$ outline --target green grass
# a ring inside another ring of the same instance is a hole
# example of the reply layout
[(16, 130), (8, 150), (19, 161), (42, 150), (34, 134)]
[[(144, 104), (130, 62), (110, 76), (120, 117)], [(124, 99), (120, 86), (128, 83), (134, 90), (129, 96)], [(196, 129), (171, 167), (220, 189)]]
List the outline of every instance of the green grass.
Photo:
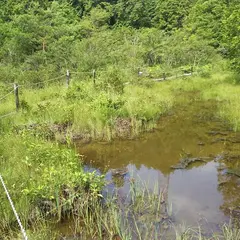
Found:
[(235, 131), (240, 131), (240, 85), (236, 84), (234, 78), (236, 77), (234, 74), (225, 72), (226, 73), (222, 73), (214, 74), (209, 78), (204, 78), (196, 76), (192, 78), (182, 79), (177, 80), (170, 83), (168, 83), (171, 90), (179, 94), (186, 92), (198, 92), (200, 95), (203, 101), (213, 100), (217, 102), (218, 107), (216, 110), (216, 114), (222, 119), (229, 123)]
[[(161, 115), (165, 113), (173, 106), (174, 100), (174, 96), (168, 87), (163, 84), (152, 83), (152, 80), (146, 80), (144, 85), (141, 85), (141, 79), (129, 79), (133, 83), (129, 85), (124, 85), (123, 91), (119, 91), (118, 86), (122, 84), (122, 80), (115, 86), (117, 82), (111, 82), (107, 77), (105, 83), (100, 77), (98, 85), (94, 86), (91, 79), (87, 79), (83, 81), (75, 76), (71, 85), (68, 89), (63, 85), (51, 85), (45, 88), (39, 89), (26, 89), (22, 87), (19, 89), (20, 95), (21, 108), (19, 112), (7, 120), (0, 119), (3, 126), (8, 120), (10, 125), (50, 124), (64, 124), (68, 123), (68, 131), (72, 134), (86, 134), (90, 135), (92, 139), (109, 140), (113, 138), (116, 132), (114, 128), (115, 122), (118, 118), (125, 119), (129, 119), (132, 123), (133, 135), (137, 135), (141, 130), (141, 125), (148, 123), (156, 122)], [(0, 109), (0, 114), (4, 114), (12, 111), (15, 109), (13, 96), (4, 101), (4, 105)]]
[[(20, 98), (22, 108), (17, 115), (10, 117), (10, 125), (47, 124), (69, 124), (67, 131), (73, 135), (89, 135), (91, 139), (106, 140), (110, 140), (115, 137), (115, 131), (114, 126), (116, 119), (121, 118), (130, 120), (132, 124), (132, 133), (134, 136), (143, 131), (142, 126), (146, 124), (153, 127), (152, 123), (156, 122), (162, 114), (167, 113), (173, 106), (177, 100), (178, 96), (185, 92), (192, 92), (196, 91), (201, 93), (202, 99), (206, 100), (213, 99), (219, 101), (219, 116), (229, 121), (233, 126), (235, 130), (239, 130), (239, 94), (240, 88), (229, 81), (230, 73), (214, 74), (209, 78), (205, 78), (197, 76), (158, 83), (142, 78), (137, 78), (129, 74), (129, 85), (123, 85), (124, 79), (122, 75), (115, 77), (117, 82), (110, 80), (114, 70), (110, 69), (105, 79), (101, 74), (96, 80), (96, 85), (94, 86), (91, 78), (86, 77), (82, 80), (80, 77), (76, 76), (72, 79), (72, 82), (68, 90), (64, 84), (56, 84), (47, 86), (41, 89), (31, 89), (19, 88)], [(14, 97), (10, 96), (0, 108), (0, 114), (5, 114), (14, 110)], [(8, 120), (0, 119), (3, 126)]]
[[(103, 184), (102, 178), (83, 172), (80, 158), (66, 146), (60, 146), (54, 141), (49, 140), (61, 138), (63, 134), (68, 144), (72, 136), (79, 134), (89, 139), (110, 140), (117, 136), (115, 125), (117, 119), (124, 119), (129, 121), (131, 125), (131, 135), (136, 136), (142, 131), (152, 128), (159, 118), (177, 104), (179, 97), (186, 96), (186, 92), (198, 92), (202, 100), (215, 100), (218, 104), (217, 115), (231, 124), (235, 131), (240, 130), (240, 87), (231, 80), (231, 73), (213, 74), (211, 78), (196, 77), (156, 83), (151, 80), (129, 76), (129, 84), (124, 84), (123, 75), (116, 76), (115, 81), (110, 80), (115, 69), (110, 69), (105, 80), (103, 75), (98, 78), (95, 87), (91, 78), (84, 78), (74, 77), (69, 88), (62, 84), (50, 84), (44, 88), (38, 89), (19, 88), (21, 108), (17, 114), (0, 120), (1, 139), (0, 144), (0, 170), (22, 220), (30, 235), (34, 239), (41, 239), (48, 235), (55, 239), (58, 235), (46, 221), (46, 217), (55, 216), (59, 221), (64, 213), (74, 215), (75, 224), (74, 232), (84, 232), (83, 240), (90, 236), (99, 239), (108, 239), (117, 233), (121, 235), (123, 239), (131, 239), (135, 234), (140, 239), (147, 239), (147, 235), (154, 239), (159, 239), (159, 233), (154, 230), (152, 221), (145, 219), (157, 218), (158, 209), (159, 195), (145, 191), (141, 193), (137, 192), (131, 200), (131, 204), (125, 205), (124, 210), (115, 201), (109, 202), (107, 209), (102, 207), (99, 203), (99, 192)], [(17, 225), (13, 214), (5, 195), (1, 195), (0, 204), (0, 233), (8, 239), (18, 238), (16, 234)], [(186, 228), (180, 231), (173, 225), (174, 239), (205, 239), (199, 230)], [(225, 225), (220, 236), (215, 236), (211, 239), (239, 239), (239, 230)], [(0, 115), (5, 114), (14, 110), (14, 96), (10, 95), (7, 99), (2, 101), (0, 109)], [(44, 200), (52, 203), (49, 210), (43, 214), (40, 205)], [(50, 131), (50, 127), (67, 126), (61, 131)], [(67, 199), (63, 199), (63, 195), (66, 188), (70, 195)], [(1, 88), (1, 95), (6, 94), (8, 90)], [(139, 218), (138, 215), (144, 215), (142, 211), (147, 212), (146, 217)], [(43, 228), (35, 227), (37, 221)], [(79, 204), (77, 213), (75, 204)], [(31, 129), (30, 124), (37, 124)], [(90, 194), (84, 190), (91, 189)], [(149, 224), (143, 227), (146, 221)], [(75, 187), (80, 187), (76, 192)]]
[[(152, 240), (164, 239), (171, 240), (175, 239), (180, 240), (240, 240), (240, 231), (238, 227), (231, 222), (228, 224), (224, 224), (219, 232), (214, 233), (210, 236), (206, 237), (205, 230), (199, 226), (193, 227), (189, 227), (183, 224), (175, 224), (171, 219), (173, 213), (170, 207), (167, 206), (167, 214), (169, 218), (159, 222), (165, 204), (161, 204), (164, 192), (159, 193), (157, 184), (154, 191), (149, 191), (143, 182), (131, 182), (131, 187), (127, 201), (121, 198), (118, 193), (111, 197), (105, 199), (106, 201), (104, 205), (99, 202), (96, 198), (89, 201), (89, 198), (82, 199), (81, 205), (86, 206), (77, 208), (69, 223), (69, 228), (67, 232), (59, 228), (48, 221), (41, 219), (34, 223), (31, 228), (27, 230), (28, 235), (33, 239), (44, 239), (47, 235), (50, 240), (58, 239), (67, 233), (67, 237), (76, 237), (84, 240), (91, 239), (105, 240), (110, 239), (116, 234), (120, 236), (122, 240), (140, 239), (145, 240), (151, 239)], [(14, 231), (9, 239), (21, 239), (20, 234), (15, 238), (16, 234)]]
[(235, 131), (239, 131), (240, 129), (240, 86), (238, 85), (233, 85), (227, 82), (223, 82), (218, 84), (215, 88), (206, 90), (203, 94), (203, 98), (206, 100), (210, 99), (214, 99), (218, 101), (219, 103), (219, 111), (218, 113), (220, 117), (229, 122)]
[[(74, 203), (83, 199), (88, 195), (94, 198), (98, 198), (98, 194), (104, 183), (101, 176), (96, 176), (95, 173), (84, 173), (80, 157), (72, 150), (58, 145), (54, 143), (44, 141), (30, 135), (27, 131), (23, 131), (19, 134), (9, 134), (2, 137), (0, 141), (0, 150), (1, 158), (0, 171), (12, 198), (16, 208), (25, 226), (28, 227), (38, 219), (55, 216), (59, 219), (67, 213), (71, 214), (74, 208)], [(17, 227), (15, 218), (5, 195), (1, 193), (0, 206), (0, 235), (8, 231), (13, 227)], [(66, 190), (68, 193), (66, 197)]]
[[(121, 75), (116, 77), (117, 83), (111, 79), (114, 70), (110, 69), (105, 80), (101, 75), (98, 83), (94, 86), (91, 79), (87, 78), (83, 81), (75, 76), (68, 90), (63, 84), (51, 84), (43, 88), (30, 89), (23, 87), (19, 88), (21, 108), (15, 115), (0, 119), (0, 128), (2, 136), (0, 143), (1, 164), (0, 170), (8, 188), (25, 227), (28, 228), (38, 221), (45, 225), (45, 218), (55, 216), (59, 221), (63, 214), (73, 214), (74, 210), (82, 211), (80, 216), (87, 214), (93, 203), (99, 212), (103, 211), (98, 203), (98, 194), (103, 184), (102, 178), (90, 173), (84, 173), (79, 156), (76, 155), (74, 150), (70, 150), (67, 146), (60, 146), (54, 141), (48, 141), (54, 139), (52, 135), (56, 138), (59, 133), (50, 131), (51, 126), (68, 126), (62, 134), (66, 136), (67, 143), (73, 134), (89, 135), (92, 139), (112, 139), (114, 135), (114, 125), (117, 118), (128, 119), (132, 124), (132, 135), (136, 135), (141, 131), (142, 123), (154, 122), (172, 107), (174, 98), (169, 90), (163, 86), (146, 81), (143, 85), (139, 84), (139, 79), (130, 79), (131, 85), (124, 85)], [(1, 221), (0, 228), (1, 234), (12, 239), (15, 234), (14, 229), (17, 229), (16, 221), (5, 195), (1, 195), (0, 212)], [(14, 96), (11, 95), (1, 103), (0, 113), (5, 114), (14, 110)], [(104, 215), (105, 222), (91, 218), (89, 214), (90, 220), (86, 217), (84, 221), (98, 223), (98, 234), (102, 228), (102, 223), (107, 229), (107, 221), (110, 217)], [(69, 195), (67, 199), (64, 196), (66, 188)], [(89, 229), (87, 233), (92, 235), (94, 230)], [(82, 201), (80, 208), (74, 205)], [(43, 230), (40, 235), (45, 234)], [(2, 93), (6, 93), (5, 89)]]

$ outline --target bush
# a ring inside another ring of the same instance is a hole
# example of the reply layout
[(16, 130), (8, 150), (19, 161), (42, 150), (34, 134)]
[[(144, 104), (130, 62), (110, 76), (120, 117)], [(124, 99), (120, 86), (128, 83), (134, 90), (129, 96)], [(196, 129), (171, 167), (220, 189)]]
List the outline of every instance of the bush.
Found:
[(97, 81), (98, 81), (98, 87), (102, 90), (106, 91), (110, 91), (118, 93), (123, 93), (124, 86), (124, 82), (126, 79), (126, 77), (124, 71), (119, 69), (116, 67), (110, 67), (107, 71), (102, 73)]
[(207, 64), (209, 65), (202, 66), (199, 71), (199, 75), (204, 78), (207, 78), (211, 77), (212, 67), (212, 65), (211, 64)]
[[(1, 159), (1, 173), (9, 189), (14, 202), (16, 203), (17, 210), (21, 209), (20, 213), (25, 213), (25, 220), (30, 219), (33, 209), (39, 208), (40, 213), (42, 211), (41, 204), (45, 202), (51, 203), (53, 207), (51, 214), (59, 214), (63, 211), (62, 207), (70, 201), (69, 197), (63, 197), (64, 191), (72, 191), (71, 197), (74, 199), (83, 198), (86, 193), (94, 197), (97, 197), (102, 188), (104, 183), (102, 177), (95, 174), (95, 172), (89, 173), (84, 172), (79, 155), (73, 150), (61, 147), (55, 143), (40, 141), (24, 132), (22, 134), (17, 136), (9, 135), (1, 139), (0, 149)], [(1, 221), (10, 223), (14, 219), (5, 195), (3, 193), (0, 198), (1, 207), (0, 212)], [(12, 145), (12, 152), (9, 152), (7, 146)], [(69, 210), (74, 211), (69, 204)], [(1, 223), (0, 228), (1, 231)]]

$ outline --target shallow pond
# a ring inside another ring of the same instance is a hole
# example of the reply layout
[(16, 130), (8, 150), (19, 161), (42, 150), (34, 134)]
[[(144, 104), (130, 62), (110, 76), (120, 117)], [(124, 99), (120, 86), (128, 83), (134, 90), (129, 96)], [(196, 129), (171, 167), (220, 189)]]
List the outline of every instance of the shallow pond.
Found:
[[(219, 224), (228, 221), (231, 207), (236, 207), (240, 205), (240, 199), (239, 195), (240, 183), (238, 177), (226, 174), (226, 168), (232, 164), (239, 162), (238, 155), (239, 154), (240, 138), (239, 134), (233, 132), (221, 121), (215, 116), (217, 104), (213, 102), (203, 102), (199, 100), (197, 96), (190, 95), (181, 99), (179, 104), (167, 116), (162, 116), (158, 123), (156, 128), (151, 132), (142, 134), (138, 139), (130, 140), (117, 140), (110, 143), (93, 143), (86, 145), (81, 145), (77, 146), (79, 153), (85, 156), (84, 158), (85, 164), (106, 174), (106, 178), (109, 183), (105, 191), (109, 193), (117, 188), (118, 193), (122, 196), (128, 195), (129, 189), (129, 179), (135, 179), (144, 182), (148, 189), (152, 189), (157, 187), (161, 190), (167, 187), (167, 202), (172, 206), (175, 223), (184, 223), (188, 226), (196, 226), (200, 225), (205, 226), (213, 231), (217, 231)], [(206, 163), (199, 163), (190, 165), (187, 169), (172, 169), (171, 166), (178, 164), (180, 159), (184, 157), (210, 157)], [(125, 173), (117, 181), (113, 174), (116, 169)], [(233, 160), (227, 161), (224, 156), (226, 153), (231, 155)]]

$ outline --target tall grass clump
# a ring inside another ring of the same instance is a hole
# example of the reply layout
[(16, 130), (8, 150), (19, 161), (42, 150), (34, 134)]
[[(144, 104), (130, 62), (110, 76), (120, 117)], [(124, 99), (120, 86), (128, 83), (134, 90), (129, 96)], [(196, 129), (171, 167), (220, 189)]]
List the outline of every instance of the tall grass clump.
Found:
[(230, 81), (228, 81), (235, 77), (231, 75), (227, 76), (223, 81), (219, 81), (214, 87), (206, 89), (203, 92), (203, 99), (207, 100), (212, 99), (217, 100), (219, 104), (218, 105), (218, 115), (225, 120), (230, 123), (230, 124), (236, 132), (240, 130), (240, 86)]
[[(182, 78), (165, 82), (155, 83), (151, 80), (144, 77), (139, 77), (131, 70), (120, 71), (116, 67), (112, 66), (106, 70), (97, 74), (95, 80), (95, 85), (91, 75), (83, 75), (85, 76), (74, 75), (68, 89), (63, 83), (61, 84), (56, 83), (48, 85), (43, 88), (31, 89), (20, 87), (20, 111), (12, 119), (12, 125), (45, 125), (58, 138), (59, 133), (56, 129), (64, 129), (63, 134), (65, 139), (68, 134), (73, 138), (79, 137), (80, 138), (104, 140), (110, 140), (118, 136), (119, 129), (125, 128), (119, 122), (127, 123), (129, 135), (136, 136), (139, 132), (153, 128), (155, 124), (161, 115), (169, 111), (176, 102), (176, 96), (185, 92), (199, 92), (203, 99), (214, 99), (219, 101), (219, 116), (229, 121), (233, 126), (235, 130), (239, 130), (239, 99), (238, 95), (239, 89), (238, 85), (234, 85), (229, 79), (230, 73), (222, 73), (214, 74), (209, 78), (205, 78), (198, 76), (194, 76), (190, 78)], [(14, 96), (9, 96), (0, 109), (0, 113), (3, 114), (10, 112), (15, 109), (14, 102)], [(2, 121), (4, 126), (6, 121)]]
[(173, 97), (170, 91), (162, 86), (156, 85), (150, 88), (146, 88), (139, 86), (130, 86), (126, 88), (124, 95), (125, 102), (124, 109), (128, 115), (132, 118), (141, 119), (146, 121), (153, 120), (157, 120), (159, 117), (173, 106)]
[(200, 76), (194, 76), (191, 78), (180, 79), (170, 82), (166, 83), (170, 91), (174, 94), (183, 94), (187, 92), (198, 92), (199, 98), (205, 101), (212, 100), (216, 101), (218, 108), (216, 109), (216, 113), (218, 117), (224, 120), (230, 124), (235, 131), (239, 131), (240, 127), (240, 87), (236, 80), (236, 75), (229, 72), (219, 73), (213, 73), (210, 78), (204, 78)]
[(171, 235), (171, 237), (166, 239), (186, 240), (239, 240), (240, 238), (240, 231), (238, 227), (234, 225), (230, 222), (231, 223), (226, 223), (222, 225), (221, 230), (217, 233), (213, 233), (210, 237), (209, 234), (205, 234), (204, 230), (199, 226), (197, 227), (189, 227), (183, 224), (182, 224), (175, 226), (173, 225), (172, 227), (175, 233), (176, 234)]
[[(99, 197), (99, 193), (104, 183), (102, 177), (98, 176), (94, 173), (84, 173), (80, 157), (72, 150), (65, 147), (61, 147), (55, 143), (47, 142), (39, 139), (30, 135), (25, 130), (17, 135), (9, 133), (1, 138), (0, 151), (1, 157), (0, 172), (8, 188), (16, 208), (26, 228), (32, 225), (36, 220), (51, 217), (57, 217), (59, 220), (68, 215), (72, 214), (77, 204), (88, 196), (89, 200)], [(5, 195), (1, 193), (0, 206), (0, 228), (1, 236), (8, 232), (13, 228), (17, 227), (15, 218)], [(10, 151), (8, 146), (12, 146)]]
[[(162, 114), (167, 112), (173, 105), (174, 100), (173, 95), (168, 87), (137, 76), (131, 69), (121, 71), (112, 66), (105, 71), (97, 74), (94, 82), (92, 76), (85, 75), (81, 77), (77, 75), (73, 76), (69, 87), (57, 83), (46, 85), (45, 87), (27, 88), (23, 86), (19, 87), (20, 97), (20, 109), (16, 115), (12, 119), (12, 126), (35, 126), (44, 131), (49, 131), (49, 135), (58, 138), (59, 132), (57, 129), (62, 129), (63, 137), (69, 135), (74, 138), (78, 137), (90, 139), (107, 140), (117, 137), (119, 132), (124, 128), (129, 132), (129, 136), (138, 134), (144, 130), (151, 129)], [(5, 100), (5, 104), (0, 111), (3, 114), (11, 111), (15, 109), (13, 96)]]
[(97, 202), (93, 205), (89, 206), (89, 208), (82, 209), (74, 216), (75, 226), (75, 232), (85, 233), (83, 239), (95, 238), (100, 239), (111, 239), (114, 235), (118, 235), (122, 239), (126, 240), (135, 239), (158, 239), (164, 232), (160, 225), (166, 225), (170, 223), (170, 219), (166, 207), (163, 203), (163, 194), (157, 187), (155, 191), (148, 190), (144, 184), (140, 182), (131, 181), (129, 193), (124, 197), (119, 194), (117, 188), (114, 194), (105, 198), (103, 204), (101, 205)]
[[(56, 239), (61, 236), (70, 237), (74, 237), (84, 239), (98, 239), (103, 240), (112, 239), (117, 236), (123, 240), (130, 240), (134, 239), (151, 240), (163, 239), (170, 240), (174, 239), (193, 240), (240, 240), (240, 232), (236, 225), (232, 224), (224, 224), (219, 232), (210, 234), (205, 232), (200, 226), (195, 227), (182, 224), (178, 224), (174, 222), (174, 214), (169, 204), (165, 190), (160, 191), (157, 183), (153, 190), (148, 189), (145, 183), (131, 179), (129, 192), (123, 196), (116, 188), (114, 194), (107, 196), (101, 202), (96, 198), (91, 198), (90, 195), (79, 202), (79, 206), (75, 211), (69, 224), (71, 231), (67, 233), (59, 231), (55, 232), (50, 226), (46, 229), (47, 224), (39, 222), (43, 227), (41, 232), (38, 228), (28, 232), (33, 236), (41, 236), (47, 233), (51, 236), (56, 236), (51, 239)], [(91, 201), (88, 200), (90, 196)]]

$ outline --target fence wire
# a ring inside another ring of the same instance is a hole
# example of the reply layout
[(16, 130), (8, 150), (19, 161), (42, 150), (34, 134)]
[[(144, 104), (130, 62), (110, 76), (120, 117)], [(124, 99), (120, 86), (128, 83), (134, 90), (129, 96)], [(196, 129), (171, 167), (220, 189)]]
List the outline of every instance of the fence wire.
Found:
[(17, 86), (22, 87), (26, 87), (27, 86), (28, 87), (35, 86), (35, 85), (47, 83), (55, 81), (64, 77), (66, 75), (61, 75), (61, 76), (51, 79), (44, 81), (39, 82), (30, 84), (21, 84)]
[(0, 101), (4, 100), (5, 99), (15, 91), (13, 90), (11, 91), (5, 95), (1, 97), (0, 96)]
[(70, 74), (92, 74), (94, 72), (92, 71), (78, 72), (71, 72), (70, 70)]
[[(61, 75), (61, 76), (44, 81), (39, 82), (30, 84), (21, 84), (17, 86), (20, 87), (28, 87), (35, 86), (40, 84), (49, 83), (58, 80), (62, 78), (67, 77), (66, 75)], [(152, 80), (157, 82), (161, 82), (162, 81), (175, 79), (181, 77), (186, 77), (191, 76), (197, 73), (195, 72), (191, 72), (193, 73), (185, 73), (178, 76), (174, 76), (159, 78), (153, 78)], [(84, 74), (93, 74), (97, 72), (102, 73), (109, 72), (105, 70), (94, 70), (92, 71), (72, 72), (70, 70), (70, 75), (73, 74), (73, 75)], [(0, 101), (4, 100), (5, 99), (15, 91), (13, 90), (11, 91), (5, 95), (1, 97), (0, 96)], [(10, 113), (0, 116), (0, 119), (11, 115), (16, 114), (16, 112), (10, 112)], [(132, 68), (124, 68), (126, 69), (121, 69), (124, 70), (128, 70)], [(126, 82), (125, 85), (128, 85), (129, 83), (130, 82)]]
[(20, 219), (18, 215), (12, 200), (5, 184), (3, 179), (1, 175), (0, 176), (0, 180), (7, 196), (9, 202), (16, 218), (22, 233), (23, 237), (24, 240), (28, 240), (28, 238), (26, 234), (25, 229), (24, 229)]
[(11, 112), (4, 115), (0, 116), (0, 119), (4, 118), (8, 116), (16, 114), (15, 110), (14, 112)]

